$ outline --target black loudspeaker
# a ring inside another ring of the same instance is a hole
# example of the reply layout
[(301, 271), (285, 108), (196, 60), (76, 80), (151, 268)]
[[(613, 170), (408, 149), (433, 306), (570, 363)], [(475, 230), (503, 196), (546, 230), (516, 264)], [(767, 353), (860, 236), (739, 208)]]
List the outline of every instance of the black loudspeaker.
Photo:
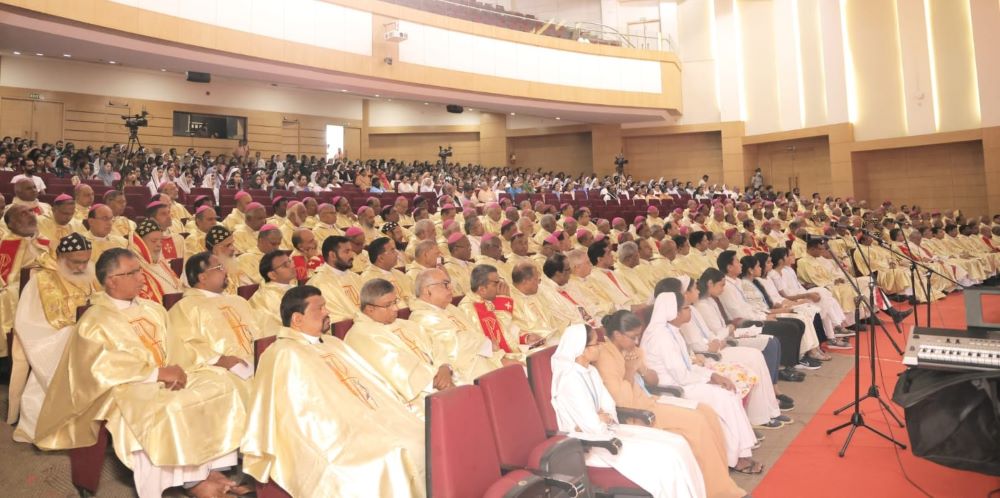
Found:
[(189, 82), (204, 83), (209, 83), (211, 80), (211, 74), (209, 73), (191, 71), (187, 71), (186, 75)]
[(449, 113), (454, 113), (458, 114), (463, 112), (464, 110), (465, 109), (461, 106), (452, 104), (451, 105), (447, 105), (446, 108)]

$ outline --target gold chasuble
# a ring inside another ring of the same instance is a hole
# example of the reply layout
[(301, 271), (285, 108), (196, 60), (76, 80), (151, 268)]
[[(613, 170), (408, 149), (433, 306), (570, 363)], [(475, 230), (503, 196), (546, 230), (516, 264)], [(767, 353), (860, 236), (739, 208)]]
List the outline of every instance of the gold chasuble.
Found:
[(48, 450), (79, 448), (95, 444), (101, 421), (105, 419), (117, 457), (127, 466), (132, 467), (133, 452), (143, 450), (155, 466), (201, 465), (237, 449), (246, 420), (244, 389), (238, 386), (236, 377), (218, 367), (192, 368), (183, 364), (188, 381), (185, 388), (173, 392), (155, 381), (158, 368), (167, 365), (167, 357), (177, 345), (166, 343), (166, 312), (162, 307), (148, 300), (137, 299), (129, 303), (115, 300), (102, 293), (92, 297), (92, 305), (79, 321), (76, 332), (71, 335), (42, 407), (36, 431), (36, 446)]
[(262, 337), (273, 336), (281, 326), (280, 309), (280, 303), (284, 295), (293, 286), (289, 284), (283, 284), (272, 281), (261, 284), (248, 302), (254, 314), (254, 320)]
[(219, 294), (200, 289), (189, 289), (184, 292), (184, 297), (173, 306), (168, 314), (172, 339), (184, 345), (184, 353), (171, 353), (170, 363), (202, 365), (212, 365), (221, 356), (234, 356), (244, 360), (249, 365), (253, 365), (253, 341), (260, 337), (259, 330), (254, 314), (246, 300), (238, 296)]
[(36, 259), (49, 250), (50, 241), (39, 237), (25, 238), (10, 232), (0, 241), (0, 341), (0, 357), (8, 355), (6, 340), (7, 334), (11, 332), (14, 322), (14, 316), (17, 308), (20, 291), (20, 275), (21, 269), (35, 265)]
[(258, 240), (258, 232), (249, 228), (246, 224), (237, 226), (235, 230), (233, 230), (234, 243), (237, 253), (241, 254), (249, 252), (257, 248)]
[(320, 289), (326, 302), (326, 307), (330, 314), (331, 323), (353, 319), (356, 312), (360, 310), (360, 291), (364, 283), (360, 275), (351, 271), (341, 271), (325, 263), (317, 269), (308, 284)]
[(516, 326), (521, 334), (532, 333), (544, 338), (547, 345), (557, 345), (563, 332), (570, 325), (570, 321), (566, 319), (564, 314), (553, 311), (560, 307), (561, 303), (552, 303), (549, 296), (544, 293), (540, 285), (538, 291), (532, 295), (527, 295), (512, 287), (510, 291), (513, 302), (512, 319), (512, 326)]
[(241, 445), (244, 472), (263, 482), (272, 480), (294, 497), (387, 498), (424, 497), (424, 425), (375, 371), (349, 347), (333, 336), (311, 337), (288, 328), (278, 330), (276, 342), (261, 356), (254, 382), (254, 390), (246, 432)]
[(478, 324), (471, 321), (460, 308), (450, 304), (443, 309), (417, 298), (411, 305), (411, 314), (409, 320), (418, 324), (431, 334), (435, 349), (443, 352), (446, 359), (441, 362), (450, 364), (455, 374), (455, 384), (468, 384), (481, 375), (502, 367), (501, 359), (506, 353), (502, 350), (494, 351), (492, 343), (482, 334)]
[(378, 372), (407, 404), (409, 409), (423, 417), (424, 411), (424, 397), (434, 392), (433, 379), (441, 365), (448, 361), (441, 361), (443, 354), (436, 355), (430, 338), (420, 325), (410, 321), (397, 319), (391, 324), (386, 325), (375, 321), (359, 311), (354, 319), (354, 324), (345, 337), (344, 342), (351, 347)]

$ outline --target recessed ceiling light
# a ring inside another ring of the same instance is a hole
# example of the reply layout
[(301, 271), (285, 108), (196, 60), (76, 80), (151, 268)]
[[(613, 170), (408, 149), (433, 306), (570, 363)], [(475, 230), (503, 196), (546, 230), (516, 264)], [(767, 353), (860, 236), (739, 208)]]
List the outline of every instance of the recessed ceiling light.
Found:
[(21, 52), (17, 51), (13, 51), (13, 54), (16, 55), (21, 55)]
[(161, 72), (165, 72), (168, 70), (164, 68), (161, 68), (160, 70)]
[(44, 54), (42, 53), (35, 53), (36, 56), (44, 56)]
[(510, 114), (511, 116), (515, 116), (516, 114), (515, 112), (511, 112)]
[(71, 58), (72, 57), (71, 54), (63, 54), (63, 57), (67, 58)]
[(393, 100), (390, 98), (388, 98), (387, 101), (390, 102)]
[(346, 92), (349, 90), (343, 89), (341, 89), (341, 92)]
[(117, 62), (115, 61), (109, 61), (109, 64), (117, 64)]
[(379, 94), (375, 94), (375, 95), (373, 96), (377, 98), (381, 96)]
[(474, 108), (470, 108), (467, 110), (471, 111), (475, 111), (475, 110)]
[(557, 116), (558, 117), (553, 118), (556, 120), (561, 120), (561, 118)]
[(429, 104), (428, 102), (424, 102), (423, 105), (429, 105)]

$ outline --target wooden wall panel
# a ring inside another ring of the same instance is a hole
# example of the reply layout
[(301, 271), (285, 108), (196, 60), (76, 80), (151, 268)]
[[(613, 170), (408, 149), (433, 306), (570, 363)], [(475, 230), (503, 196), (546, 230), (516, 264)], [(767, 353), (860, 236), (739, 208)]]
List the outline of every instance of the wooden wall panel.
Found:
[(831, 192), (831, 168), (829, 139), (825, 136), (764, 143), (757, 145), (748, 145), (744, 149), (756, 149), (755, 167), (760, 167), (766, 184), (770, 184), (778, 191), (787, 191), (793, 186), (798, 186), (803, 195), (808, 196), (815, 191), (825, 196)]
[(541, 168), (545, 171), (560, 171), (575, 175), (593, 173), (591, 133), (579, 133), (537, 136), (515, 137), (507, 139), (507, 154), (516, 154), (516, 162), (513, 166), (526, 167), (532, 169)]
[(987, 210), (983, 146), (981, 140), (893, 149), (853, 152), (855, 191), (859, 198), (866, 198), (873, 205), (890, 198), (895, 204), (918, 204), (925, 210), (947, 210), (960, 209), (968, 215), (987, 215)]
[(453, 155), (449, 160), (450, 162), (471, 163), (475, 164), (479, 162), (479, 133), (415, 133), (402, 135), (396, 134), (373, 134), (369, 136), (370, 144), (366, 159), (373, 158), (395, 159), (409, 162), (414, 160), (429, 161), (438, 161), (438, 147), (451, 145), (453, 149)]
[[(200, 138), (173, 136), (172, 125), (173, 111), (182, 111), (247, 117), (247, 138), (252, 153), (259, 151), (265, 159), (272, 155), (289, 153), (325, 156), (326, 150), (325, 128), (327, 124), (340, 124), (346, 118), (300, 115), (265, 111), (196, 105), (172, 102), (146, 100), (9, 87), (0, 87), (0, 97), (22, 99), (30, 93), (39, 93), (43, 101), (62, 103), (64, 108), (63, 139), (74, 142), (78, 147), (110, 145), (116, 143), (125, 143), (128, 139), (128, 132), (119, 116), (136, 114), (144, 110), (149, 112), (149, 126), (139, 129), (140, 140), (147, 149), (165, 151), (176, 147), (180, 152), (192, 146), (200, 152), (207, 150), (214, 154), (231, 154), (238, 140)], [(294, 140), (283, 131), (282, 123), (285, 118), (298, 122), (299, 133)]]
[(641, 179), (664, 177), (666, 179), (676, 178), (680, 181), (691, 181), (695, 183), (705, 174), (709, 175), (709, 183), (722, 183), (723, 161), (721, 132), (712, 132), (626, 137), (622, 139), (624, 151), (629, 163), (626, 167), (626, 173)]

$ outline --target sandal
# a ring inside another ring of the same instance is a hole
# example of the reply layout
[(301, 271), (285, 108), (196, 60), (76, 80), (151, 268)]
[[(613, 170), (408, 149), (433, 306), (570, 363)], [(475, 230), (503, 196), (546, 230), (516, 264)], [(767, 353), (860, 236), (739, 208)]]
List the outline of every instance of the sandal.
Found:
[(763, 472), (764, 466), (762, 463), (753, 460), (749, 460), (746, 464), (740, 467), (734, 467), (730, 470), (743, 474), (748, 475), (754, 475), (759, 474)]

